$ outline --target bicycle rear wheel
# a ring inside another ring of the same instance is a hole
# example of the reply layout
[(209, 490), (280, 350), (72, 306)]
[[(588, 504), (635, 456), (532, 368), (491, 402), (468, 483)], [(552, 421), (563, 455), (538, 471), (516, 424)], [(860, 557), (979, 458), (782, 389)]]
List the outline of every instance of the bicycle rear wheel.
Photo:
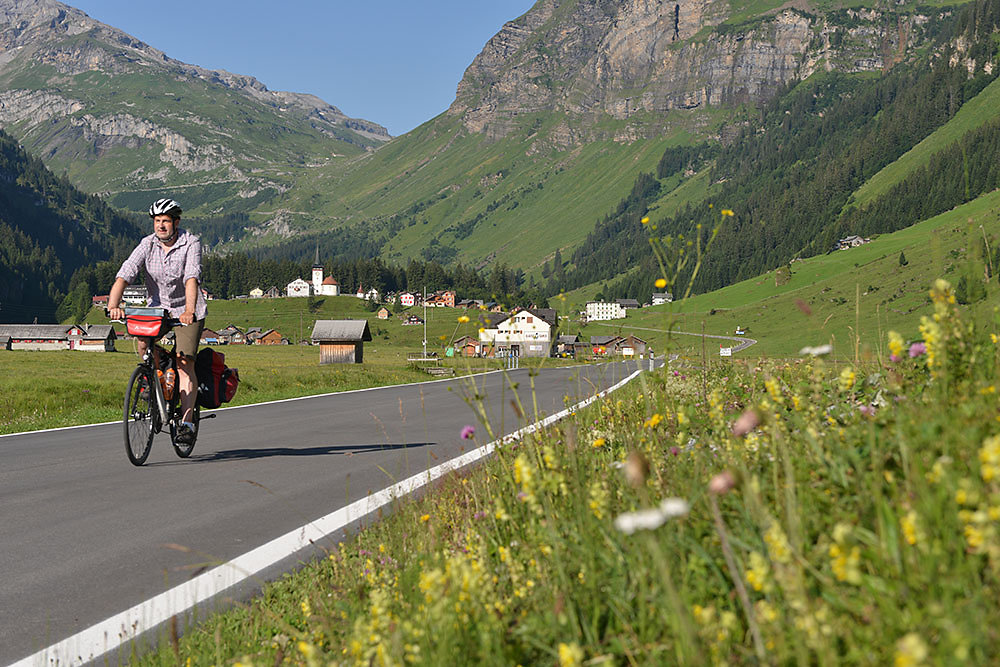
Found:
[(133, 371), (125, 397), (123, 420), (125, 447), (128, 458), (133, 465), (142, 466), (148, 457), (155, 432), (154, 426), (155, 410), (153, 379), (147, 368), (140, 366)]
[(199, 431), (200, 419), (200, 406), (195, 406), (192, 419), (194, 426), (195, 440), (189, 444), (181, 444), (176, 441), (177, 427), (180, 422), (180, 409), (177, 410), (178, 417), (171, 421), (170, 430), (171, 441), (176, 454), (181, 458), (188, 458), (191, 454), (196, 443)]

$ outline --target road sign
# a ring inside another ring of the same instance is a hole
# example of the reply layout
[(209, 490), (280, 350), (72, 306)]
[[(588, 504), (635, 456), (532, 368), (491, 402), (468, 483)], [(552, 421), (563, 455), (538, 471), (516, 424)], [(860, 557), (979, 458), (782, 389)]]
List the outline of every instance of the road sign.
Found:
[(731, 357), (732, 355), (732, 348), (730, 347), (723, 347), (721, 348), (720, 349), (720, 357)]

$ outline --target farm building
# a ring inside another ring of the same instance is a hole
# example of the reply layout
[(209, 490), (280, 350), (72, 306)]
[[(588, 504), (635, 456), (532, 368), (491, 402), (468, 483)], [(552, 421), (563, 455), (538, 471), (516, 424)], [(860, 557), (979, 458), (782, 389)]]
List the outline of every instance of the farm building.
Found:
[(366, 320), (316, 320), (311, 336), (312, 342), (320, 347), (320, 364), (337, 363), (363, 363), (363, 342), (373, 340)]

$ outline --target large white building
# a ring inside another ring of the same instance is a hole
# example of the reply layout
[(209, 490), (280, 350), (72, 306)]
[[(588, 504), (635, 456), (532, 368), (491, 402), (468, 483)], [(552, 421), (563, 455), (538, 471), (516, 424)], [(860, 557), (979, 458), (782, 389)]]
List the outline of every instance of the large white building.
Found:
[(482, 328), (479, 338), (482, 350), (492, 347), (494, 356), (505, 356), (509, 354), (522, 357), (530, 357), (549, 356), (552, 347), (553, 333), (556, 326), (556, 315), (554, 310), (523, 310), (497, 323), (494, 328)]
[(312, 286), (313, 294), (319, 296), (340, 296), (340, 287), (338, 281), (331, 276), (324, 278), (324, 270), (322, 265), (316, 264), (312, 267)]
[(626, 317), (626, 310), (621, 303), (598, 302), (596, 301), (586, 303), (586, 313), (587, 321), (621, 319)]
[(286, 286), (286, 293), (288, 297), (307, 297), (312, 295), (312, 285), (301, 278), (297, 278)]

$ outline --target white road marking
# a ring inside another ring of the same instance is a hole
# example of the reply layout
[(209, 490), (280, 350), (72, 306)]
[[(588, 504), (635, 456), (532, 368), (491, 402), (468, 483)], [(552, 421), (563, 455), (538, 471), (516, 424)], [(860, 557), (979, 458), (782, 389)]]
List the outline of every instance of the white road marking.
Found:
[(623, 380), (603, 391), (570, 407), (508, 435), (361, 499), (275, 539), (232, 560), (48, 647), (15, 663), (10, 667), (47, 667), (84, 664), (97, 659), (174, 617), (181, 614), (255, 575), (268, 567), (330, 535), (386, 505), (424, 486), (446, 474), (475, 462), (493, 452), (495, 448), (546, 427), (627, 384), (642, 371), (637, 370)]

